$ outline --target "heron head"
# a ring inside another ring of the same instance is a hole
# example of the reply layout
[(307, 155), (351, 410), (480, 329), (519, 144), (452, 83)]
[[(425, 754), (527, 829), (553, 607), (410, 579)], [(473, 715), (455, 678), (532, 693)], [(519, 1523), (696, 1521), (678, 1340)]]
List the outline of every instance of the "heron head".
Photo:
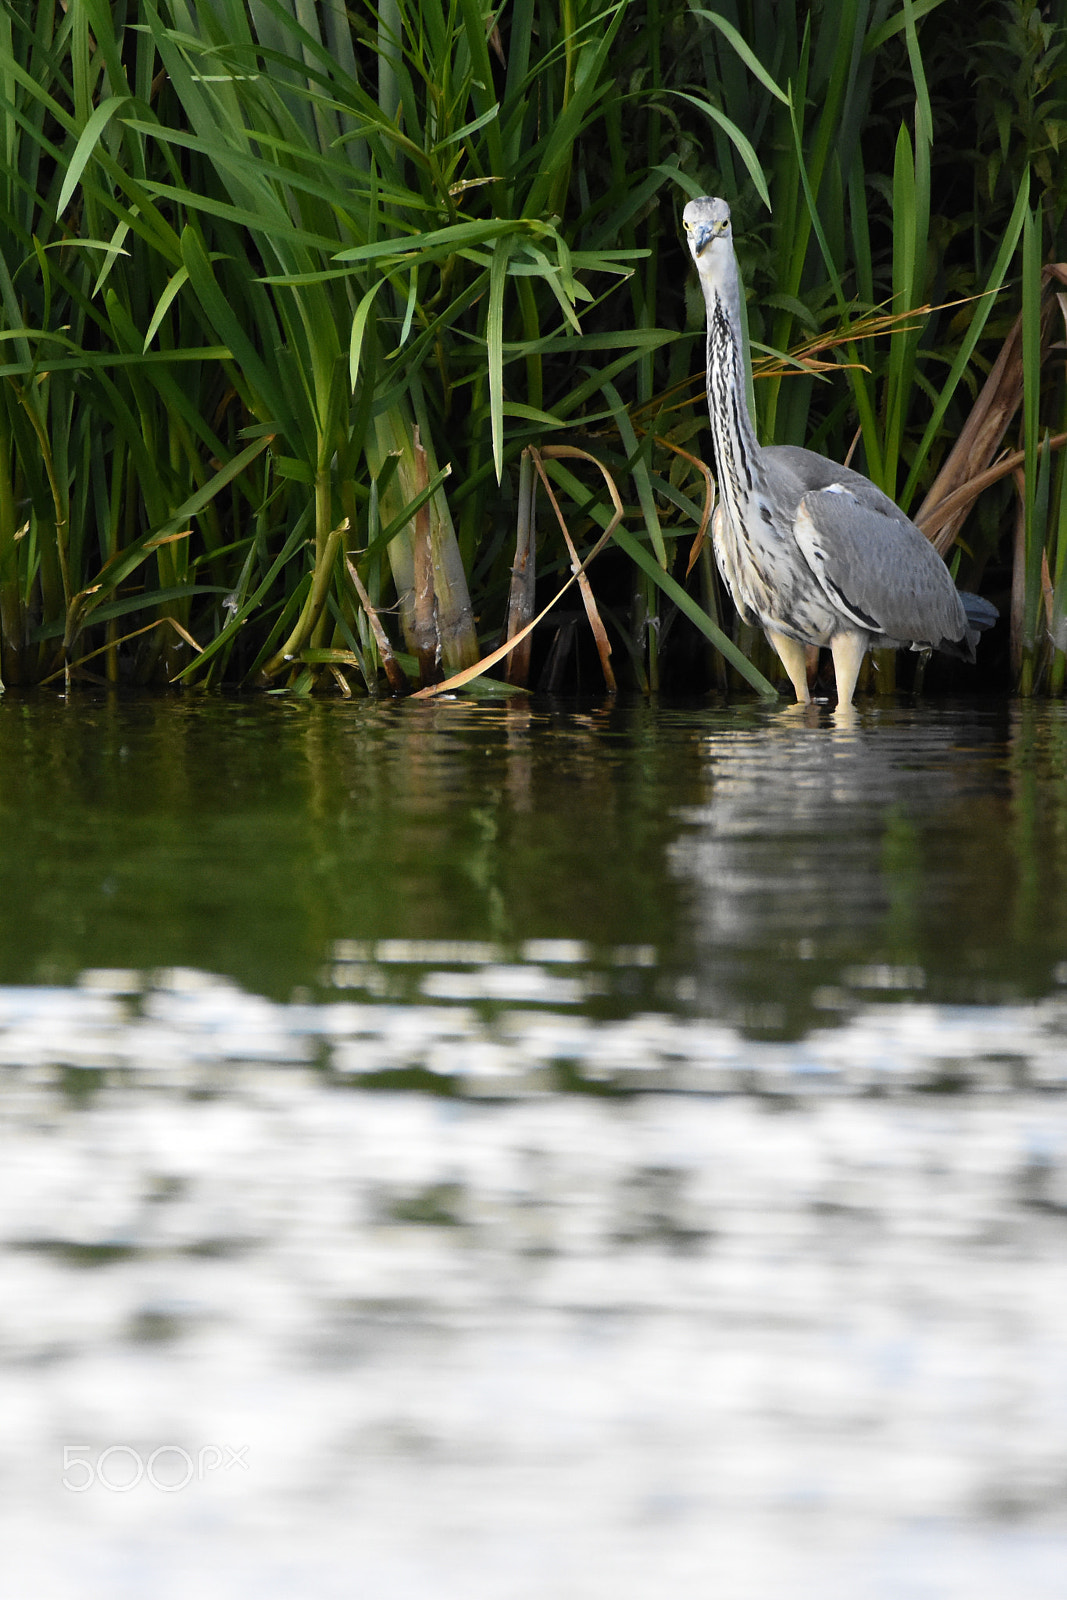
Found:
[(683, 213), (683, 224), (692, 256), (702, 274), (715, 264), (732, 255), (732, 232), (729, 206), (721, 198), (701, 197), (688, 202)]

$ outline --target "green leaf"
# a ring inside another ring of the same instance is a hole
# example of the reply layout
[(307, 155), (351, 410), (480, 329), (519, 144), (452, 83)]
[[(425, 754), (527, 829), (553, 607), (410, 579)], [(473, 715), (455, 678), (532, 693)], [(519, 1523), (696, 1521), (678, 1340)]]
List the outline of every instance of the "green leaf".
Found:
[[(886, 41), (897, 33), (905, 29), (908, 21), (908, 9), (902, 6), (901, 10), (887, 21), (876, 27), (872, 27), (864, 42), (863, 50), (865, 55), (874, 54)], [(943, 4), (945, 0), (913, 0), (910, 8), (912, 17), (915, 21)]]
[(393, 260), (402, 262), (413, 253), (418, 253), (427, 259), (433, 259), (478, 245), (485, 245), (507, 234), (529, 232), (537, 236), (549, 231), (547, 225), (539, 225), (526, 220), (518, 222), (507, 219), (488, 219), (483, 221), (452, 224), (432, 231), (420, 232), (343, 249), (334, 253), (333, 260), (351, 263)]
[(489, 303), (486, 333), (492, 445), (494, 462), (498, 482), (502, 476), (503, 462), (503, 297), (512, 242), (504, 236), (495, 243), (490, 271)]
[(637, 438), (628, 412), (614, 384), (605, 381), (602, 389), (612, 408), (627, 457), (627, 463), (633, 475), (647, 531), (659, 565), (666, 571), (668, 561), (647, 463)]
[(1003, 284), (1023, 231), (1029, 204), (1029, 174), (1024, 172), (1022, 184), (995, 260), (987, 279), (984, 291), (978, 300), (969, 327), (953, 361), (949, 375), (941, 385), (938, 399), (915, 454), (900, 503), (907, 509), (951, 401), (970, 363), (988, 318), (996, 305), (996, 298)]
[(699, 7), (694, 7), (691, 14), (706, 19), (721, 32), (752, 73), (765, 88), (782, 103), (788, 105), (788, 97), (779, 87), (734, 26), (723, 17), (715, 13)]
[(96, 107), (81, 132), (67, 168), (56, 205), (57, 213), (61, 215), (69, 204), (108, 122), (129, 100), (129, 96), (116, 96), (106, 100)]
[(245, 330), (233, 306), (214, 276), (209, 257), (199, 236), (188, 224), (181, 234), (181, 249), (190, 284), (211, 323), (230, 349), (247, 386), (250, 408), (264, 407), (286, 430), (295, 446), (301, 435), (286, 394), (275, 369), (268, 367), (259, 354)]
[(183, 265), (172, 274), (157, 303), (144, 338), (143, 350), (147, 351), (171, 305), (180, 291), (188, 281), (188, 271)]
[(349, 367), (349, 378), (351, 389), (355, 390), (358, 381), (367, 324), (375, 298), (387, 281), (382, 277), (362, 296), (353, 318), (350, 342)]
[(753, 146), (741, 129), (711, 102), (681, 91), (673, 91), (677, 97), (693, 105), (724, 131), (737, 150), (752, 180), (757, 192), (769, 211), (772, 207), (765, 176)]

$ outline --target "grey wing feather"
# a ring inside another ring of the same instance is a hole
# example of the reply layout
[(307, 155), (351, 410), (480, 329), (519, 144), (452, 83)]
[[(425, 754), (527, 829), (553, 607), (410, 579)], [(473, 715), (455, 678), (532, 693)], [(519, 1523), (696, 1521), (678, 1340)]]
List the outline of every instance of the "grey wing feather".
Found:
[(767, 446), (763, 451), (763, 458), (777, 481), (792, 491), (796, 503), (806, 492), (834, 487), (848, 489), (862, 505), (885, 516), (892, 521), (914, 526), (896, 504), (868, 478), (853, 469), (836, 463), (812, 451), (796, 446)]
[(928, 540), (880, 490), (857, 474), (844, 474), (839, 467), (838, 481), (812, 488), (800, 498), (793, 523), (797, 543), (827, 597), (859, 627), (884, 636), (885, 640), (936, 646), (965, 639), (967, 615), (947, 568)]

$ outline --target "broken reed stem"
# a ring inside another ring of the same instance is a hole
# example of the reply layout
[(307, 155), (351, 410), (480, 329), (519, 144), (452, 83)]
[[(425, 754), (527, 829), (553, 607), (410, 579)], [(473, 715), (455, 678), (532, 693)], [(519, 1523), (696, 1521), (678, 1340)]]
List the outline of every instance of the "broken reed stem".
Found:
[[(427, 502), (415, 515), (413, 550), (414, 582), (413, 607), (413, 644), (419, 667), (420, 687), (426, 687), (441, 679), (440, 659), (441, 655), (434, 577), (430, 508)], [(417, 494), (425, 493), (429, 481), (427, 457), (417, 424), (412, 431)]]
[[(524, 629), (534, 612), (536, 585), (536, 481), (531, 450), (527, 448), (522, 453), (520, 464), (516, 531), (516, 550), (511, 575), (505, 636), (505, 641), (510, 641)], [(528, 684), (532, 643), (531, 634), (525, 633), (507, 659), (504, 676), (507, 683), (523, 688)]]
[(393, 651), (390, 642), (376, 610), (352, 560), (346, 556), (346, 567), (351, 581), (369, 622), (388, 682), (394, 694), (409, 694), (410, 684), (404, 671)]

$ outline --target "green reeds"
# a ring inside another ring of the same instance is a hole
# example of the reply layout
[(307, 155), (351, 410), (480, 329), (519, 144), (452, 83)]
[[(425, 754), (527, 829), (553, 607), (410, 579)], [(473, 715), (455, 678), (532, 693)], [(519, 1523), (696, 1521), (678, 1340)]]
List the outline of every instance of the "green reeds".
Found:
[[(674, 215), (687, 194), (721, 192), (734, 205), (756, 352), (823, 339), (846, 370), (833, 385), (803, 355), (755, 385), (761, 436), (849, 454), (908, 507), (935, 482), (1004, 332), (1003, 289), (1022, 268), (1017, 245), (1027, 225), (1025, 325), (1034, 319), (1033, 271), (1057, 251), (1056, 165), (1034, 159), (1041, 190), (1026, 199), (1025, 170), (1009, 197), (988, 162), (988, 227), (972, 226), (965, 251), (944, 193), (946, 74), (969, 72), (972, 46), (918, 0), (784, 7), (766, 0), (518, 0), (494, 12), (476, 0), (385, 0), (373, 10), (290, 0), (144, 0), (137, 6), (74, 0), (28, 8), (0, 1), (0, 676), (15, 684), (69, 677), (375, 690), (398, 645), (450, 676), (473, 669), (509, 615), (516, 528), (531, 503), (530, 450), (541, 449), (565, 518), (539, 529), (536, 572), (524, 575), (522, 616), (532, 615), (534, 578), (550, 586), (607, 525), (631, 570), (632, 607), (586, 598), (617, 644), (613, 669), (654, 688), (691, 616), (724, 660), (736, 648), (687, 591), (684, 553), (708, 515), (698, 396), (703, 334)], [(1019, 683), (1063, 688), (1064, 408), (1057, 377), (1025, 335), (1026, 634), (1035, 662)], [(954, 518), (975, 575), (1011, 551), (987, 515), (978, 540)], [(608, 476), (587, 478), (548, 451), (553, 441), (578, 444)], [(879, 305), (907, 331), (872, 333)], [(1039, 76), (1055, 36), (1025, 58)], [(958, 197), (958, 210), (977, 216), (976, 189)], [(1058, 105), (1046, 72), (1042, 116)]]

